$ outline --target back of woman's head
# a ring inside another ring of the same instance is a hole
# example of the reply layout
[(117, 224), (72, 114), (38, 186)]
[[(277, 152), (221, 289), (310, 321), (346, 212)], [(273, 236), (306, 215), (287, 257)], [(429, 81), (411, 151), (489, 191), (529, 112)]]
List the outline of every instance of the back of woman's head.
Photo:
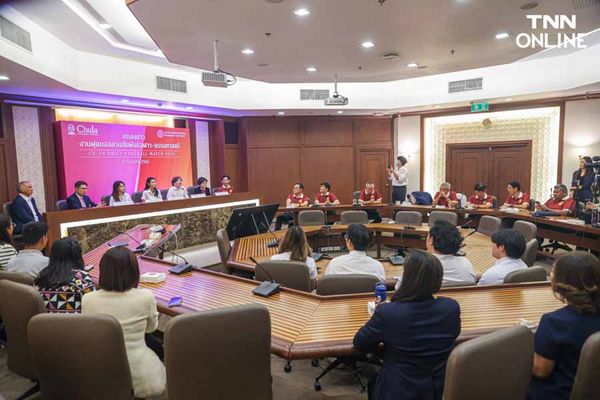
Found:
[(99, 285), (101, 289), (108, 291), (124, 292), (130, 289), (138, 287), (140, 276), (138, 263), (137, 259), (131, 250), (123, 246), (118, 246), (110, 249), (103, 255), (100, 261)]
[(13, 243), (12, 239), (12, 235), (9, 232), (9, 230), (12, 225), (12, 221), (10, 217), (6, 215), (2, 214), (0, 214), (0, 244), (11, 244)]
[(84, 265), (81, 248), (78, 241), (71, 238), (62, 238), (54, 242), (51, 247), (51, 252), (48, 266), (41, 271), (35, 282), (36, 285), (42, 288), (50, 288), (65, 285), (71, 280), (77, 270), (83, 269)]
[(431, 253), (421, 250), (413, 250), (405, 262), (401, 285), (393, 295), (391, 301), (398, 301), (406, 302), (415, 301), (424, 301), (432, 298), (433, 294), (437, 293), (441, 289), (443, 274), (443, 268), (438, 258)]
[(305, 234), (302, 228), (298, 226), (291, 226), (286, 232), (286, 234), (279, 247), (279, 253), (290, 252), (290, 260), (295, 261), (306, 261), (306, 259), (310, 254), (309, 248)]
[(564, 255), (557, 260), (554, 266), (553, 273), (552, 286), (553, 290), (560, 299), (574, 308), (578, 313), (593, 314), (600, 314), (600, 260), (590, 253), (579, 251), (575, 251)]

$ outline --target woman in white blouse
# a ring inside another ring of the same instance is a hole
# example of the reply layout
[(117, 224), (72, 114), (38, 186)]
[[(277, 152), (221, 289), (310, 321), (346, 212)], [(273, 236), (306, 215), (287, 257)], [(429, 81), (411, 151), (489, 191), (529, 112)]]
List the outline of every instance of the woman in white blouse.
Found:
[(112, 193), (110, 197), (109, 206), (118, 206), (122, 205), (133, 204), (132, 200), (128, 193), (126, 193), (126, 189), (125, 184), (123, 181), (118, 180), (113, 183), (113, 189)]
[(172, 187), (168, 191), (167, 196), (167, 200), (173, 200), (186, 199), (190, 198), (187, 189), (183, 185), (183, 181), (180, 176), (176, 176), (172, 178)]
[(145, 184), (145, 189), (142, 194), (142, 202), (158, 202), (163, 201), (162, 196), (160, 192), (157, 188), (157, 183), (155, 177), (148, 177)]

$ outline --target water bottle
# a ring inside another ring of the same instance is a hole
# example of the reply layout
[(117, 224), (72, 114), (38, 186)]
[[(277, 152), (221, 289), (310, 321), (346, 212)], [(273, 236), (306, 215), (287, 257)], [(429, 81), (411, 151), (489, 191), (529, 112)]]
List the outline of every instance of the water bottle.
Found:
[(375, 284), (375, 295), (376, 303), (381, 303), (385, 302), (387, 295), (387, 289), (385, 283), (379, 283)]

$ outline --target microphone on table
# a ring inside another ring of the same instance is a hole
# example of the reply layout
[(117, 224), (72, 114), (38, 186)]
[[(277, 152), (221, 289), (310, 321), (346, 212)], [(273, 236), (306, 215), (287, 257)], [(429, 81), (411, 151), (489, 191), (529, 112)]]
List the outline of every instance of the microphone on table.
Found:
[(259, 269), (266, 274), (270, 281), (263, 281), (251, 292), (257, 295), (264, 297), (268, 297), (279, 292), (281, 288), (280, 284), (276, 283), (271, 275), (254, 257), (249, 257), (250, 260), (255, 263), (255, 267)]
[(271, 230), (269, 221), (268, 220), (264, 211), (262, 213), (264, 218), (267, 229), (267, 230), (274, 238), (274, 240), (268, 243), (266, 247), (271, 248), (278, 247), (280, 242), (279, 238), (275, 235), (273, 231)]

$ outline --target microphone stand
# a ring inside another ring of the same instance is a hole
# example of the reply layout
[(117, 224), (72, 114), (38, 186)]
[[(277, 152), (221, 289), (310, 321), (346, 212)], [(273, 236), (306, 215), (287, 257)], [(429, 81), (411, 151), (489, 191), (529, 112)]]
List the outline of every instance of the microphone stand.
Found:
[[(269, 248), (278, 247), (280, 242), (279, 238), (277, 237), (271, 229), (270, 224), (266, 215), (264, 211), (263, 210), (262, 214), (266, 224), (267, 230), (274, 238), (274, 240), (268, 243), (267, 246)], [(259, 233), (258, 228), (257, 229), (257, 233)]]
[[(169, 269), (170, 272), (176, 274), (180, 274), (191, 271), (193, 267), (187, 260), (186, 258), (177, 253), (170, 250), (166, 249), (164, 244), (157, 247), (156, 249), (161, 251), (166, 252), (175, 256), (182, 259), (185, 262), (180, 263), (173, 267)], [(124, 234), (130, 238), (136, 243), (138, 244), (138, 248), (136, 248), (136, 252), (142, 251), (142, 252), (146, 250), (147, 246), (143, 244), (136, 239), (125, 231), (120, 233)], [(167, 240), (169, 240), (173, 232), (169, 232)]]
[(261, 270), (269, 279), (269, 281), (262, 281), (252, 292), (257, 295), (264, 297), (268, 297), (280, 291), (281, 285), (275, 282), (275, 281), (271, 275), (254, 257), (250, 257), (250, 260), (255, 263), (255, 267)]

